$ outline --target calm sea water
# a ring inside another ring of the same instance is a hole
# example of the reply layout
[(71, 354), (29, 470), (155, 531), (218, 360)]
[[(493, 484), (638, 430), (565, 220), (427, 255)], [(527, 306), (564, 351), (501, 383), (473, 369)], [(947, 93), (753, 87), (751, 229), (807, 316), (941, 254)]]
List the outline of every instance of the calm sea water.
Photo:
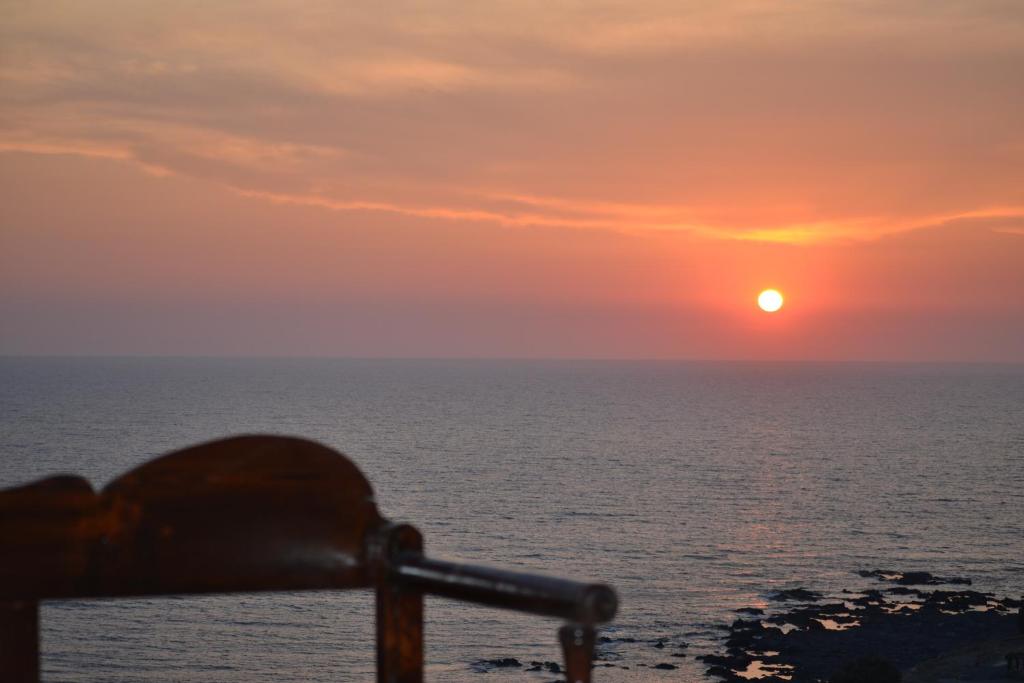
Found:
[[(0, 487), (60, 472), (81, 473), (99, 486), (156, 454), (216, 437), (257, 431), (315, 438), (350, 455), (373, 483), (384, 515), (419, 525), (434, 556), (606, 581), (618, 587), (623, 605), (613, 633), (643, 640), (664, 637), (689, 640), (691, 655), (715, 647), (715, 624), (732, 621), (735, 607), (765, 605), (768, 590), (801, 585), (828, 592), (864, 586), (854, 569), (882, 567), (972, 576), (978, 588), (1019, 596), (1024, 586), (1024, 367), (838, 364), (155, 359), (0, 359)], [(44, 608), (44, 673), (48, 681), (230, 682), (241, 681), (368, 681), (373, 675), (372, 595), (358, 592), (48, 603)], [(551, 674), (475, 673), (468, 665), (479, 658), (558, 659), (554, 621), (429, 599), (427, 605), (427, 656), (433, 680), (551, 680)], [(618, 650), (629, 669), (598, 669), (598, 681), (702, 680), (699, 664), (641, 643)], [(657, 673), (638, 665), (665, 661), (681, 668)]]

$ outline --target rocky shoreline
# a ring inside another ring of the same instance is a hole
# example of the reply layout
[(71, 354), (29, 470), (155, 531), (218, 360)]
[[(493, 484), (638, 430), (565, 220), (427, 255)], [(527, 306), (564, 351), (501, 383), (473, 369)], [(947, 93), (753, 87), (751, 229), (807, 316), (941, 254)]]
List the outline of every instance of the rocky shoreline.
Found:
[[(595, 654), (594, 668), (619, 668), (624, 670), (643, 669), (662, 671), (673, 671), (680, 667), (670, 659), (688, 657), (688, 643), (680, 638), (663, 637), (645, 640), (629, 637), (619, 637), (603, 635), (598, 638)], [(515, 658), (506, 658), (476, 660), (469, 665), (471, 669), (480, 673), (488, 673), (498, 671), (512, 671), (562, 673), (563, 669), (559, 662), (547, 661), (521, 661)], [(661, 659), (666, 661), (633, 661), (623, 654), (621, 647), (652, 649), (661, 655), (654, 659)], [(551, 683), (564, 683), (564, 679), (556, 679)]]
[[(844, 591), (840, 600), (822, 602), (822, 595), (802, 588), (778, 592), (770, 596), (774, 601), (798, 603), (789, 610), (761, 618), (739, 618), (726, 628), (725, 652), (698, 656), (708, 666), (706, 674), (733, 683), (754, 678), (764, 683), (815, 683), (819, 681), (899, 681), (899, 672), (953, 649), (972, 643), (1011, 637), (1022, 629), (1021, 600), (970, 590), (925, 590), (918, 586), (971, 585), (969, 578), (942, 578), (923, 572), (873, 570), (857, 572), (863, 578), (875, 578), (888, 587), (857, 592)], [(738, 611), (746, 615), (763, 616), (763, 610), (748, 608)]]
[[(704, 665), (708, 678), (736, 683), (754, 680), (764, 683), (884, 683), (899, 681), (902, 672), (954, 650), (981, 643), (1018, 642), (1015, 637), (1024, 631), (1024, 611), (1021, 600), (968, 589), (972, 580), (961, 577), (939, 577), (923, 571), (905, 572), (874, 569), (856, 572), (860, 577), (877, 581), (879, 587), (856, 591), (845, 590), (831, 597), (803, 587), (780, 590), (767, 595), (779, 608), (746, 607), (735, 610), (740, 616), (731, 624), (720, 626), (726, 636), (719, 651), (691, 657)], [(669, 679), (681, 660), (690, 657), (685, 636), (645, 639), (619, 636), (614, 633), (600, 636), (593, 666), (664, 672)], [(563, 673), (559, 662), (499, 658), (474, 661), (469, 667), (478, 672), (534, 672), (541, 675)]]

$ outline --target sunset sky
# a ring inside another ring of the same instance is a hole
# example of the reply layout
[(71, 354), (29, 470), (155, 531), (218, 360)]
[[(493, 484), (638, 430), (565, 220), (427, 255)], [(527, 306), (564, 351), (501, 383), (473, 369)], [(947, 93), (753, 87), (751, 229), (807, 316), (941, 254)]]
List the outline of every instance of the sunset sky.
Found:
[[(804, 2), (474, 2), (358, 3), (274, 0), (178, 2), (0, 0), (0, 354), (102, 354), (932, 360), (1024, 362), (1024, 4), (1016, 0)], [(757, 293), (770, 286), (784, 293), (787, 304), (775, 315), (757, 309)]]

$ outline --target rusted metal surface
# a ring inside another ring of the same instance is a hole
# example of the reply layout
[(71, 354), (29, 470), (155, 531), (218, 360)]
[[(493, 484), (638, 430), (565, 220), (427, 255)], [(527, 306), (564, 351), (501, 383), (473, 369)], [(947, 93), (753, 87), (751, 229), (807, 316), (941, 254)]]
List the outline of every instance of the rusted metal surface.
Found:
[(330, 449), (305, 440), (272, 437), (240, 437), (197, 446), (158, 458), (118, 478), (97, 495), (82, 478), (58, 477), (0, 494), (0, 540), (4, 557), (18, 560), (0, 562), (0, 599), (50, 598), (363, 587), (370, 586), (366, 560), (366, 537), (384, 523), (375, 506), (371, 486), (353, 464)]
[(589, 682), (594, 625), (613, 618), (618, 600), (608, 586), (431, 560), (423, 556), (421, 535), (414, 527), (389, 523), (379, 515), (369, 482), (346, 457), (319, 444), (293, 437), (245, 436), (208, 443), (160, 457), (120, 477), (97, 494), (86, 480), (72, 476), (55, 477), (0, 493), (0, 680), (38, 681), (38, 601), (45, 599), (375, 587), (377, 601), (378, 683), (419, 683), (423, 678), (423, 595), (432, 594), (568, 620), (591, 640), (566, 648), (567, 668)]
[(592, 665), (596, 643), (596, 632), (592, 625), (586, 624), (569, 624), (559, 629), (559, 639), (564, 653), (567, 683), (591, 683)]
[(398, 558), (396, 572), (401, 581), (432, 594), (546, 616), (558, 617), (578, 623), (591, 624), (607, 622), (615, 616), (617, 601), (614, 591), (606, 585), (582, 583), (563, 579), (429, 559), (415, 553), (407, 553)]
[(423, 591), (395, 580), (396, 559), (407, 553), (421, 554), (423, 547), (421, 534), (411, 525), (391, 525), (380, 534), (377, 546), (381, 551), (375, 556), (377, 583), (377, 673), (378, 683), (421, 683), (423, 679), (424, 648), (423, 643)]
[(34, 601), (0, 601), (0, 679), (9, 683), (35, 683), (39, 676), (39, 604)]

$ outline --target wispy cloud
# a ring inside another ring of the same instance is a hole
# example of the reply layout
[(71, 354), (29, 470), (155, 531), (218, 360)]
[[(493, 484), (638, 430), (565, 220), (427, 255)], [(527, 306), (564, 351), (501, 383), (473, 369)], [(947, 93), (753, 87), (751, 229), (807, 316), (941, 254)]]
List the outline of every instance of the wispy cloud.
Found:
[[(611, 204), (602, 202), (588, 203), (563, 199), (497, 195), (501, 198), (539, 207), (553, 207), (569, 211), (546, 213), (542, 211), (507, 211), (459, 207), (407, 205), (385, 202), (334, 199), (318, 195), (277, 193), (233, 188), (240, 195), (275, 203), (315, 207), (340, 212), (382, 212), (432, 219), (489, 223), (505, 226), (601, 230), (625, 233), (664, 232), (686, 232), (702, 238), (802, 245), (872, 240), (909, 231), (927, 229), (970, 220), (999, 219), (1010, 221), (1024, 220), (1024, 207), (997, 207), (940, 215), (935, 215), (899, 222), (882, 217), (841, 222), (826, 222), (756, 226), (738, 230), (730, 224), (717, 225), (699, 218), (696, 211), (682, 207)], [(1000, 231), (1017, 232), (1016, 228), (995, 228)]]
[(401, 4), (391, 7), (324, 2), (213, 2), (191, 7), (102, 0), (8, 5), (0, 22), (0, 150), (118, 159), (152, 172), (201, 178), (258, 199), (348, 211), (378, 211), (431, 219), (628, 232), (678, 231), (710, 239), (797, 243), (865, 239), (959, 219), (1020, 216), (1024, 139), (1018, 115), (1024, 105), (1018, 72), (1024, 53), (1024, 12), (996, 1), (822, 3), (814, 2), (526, 2)]

